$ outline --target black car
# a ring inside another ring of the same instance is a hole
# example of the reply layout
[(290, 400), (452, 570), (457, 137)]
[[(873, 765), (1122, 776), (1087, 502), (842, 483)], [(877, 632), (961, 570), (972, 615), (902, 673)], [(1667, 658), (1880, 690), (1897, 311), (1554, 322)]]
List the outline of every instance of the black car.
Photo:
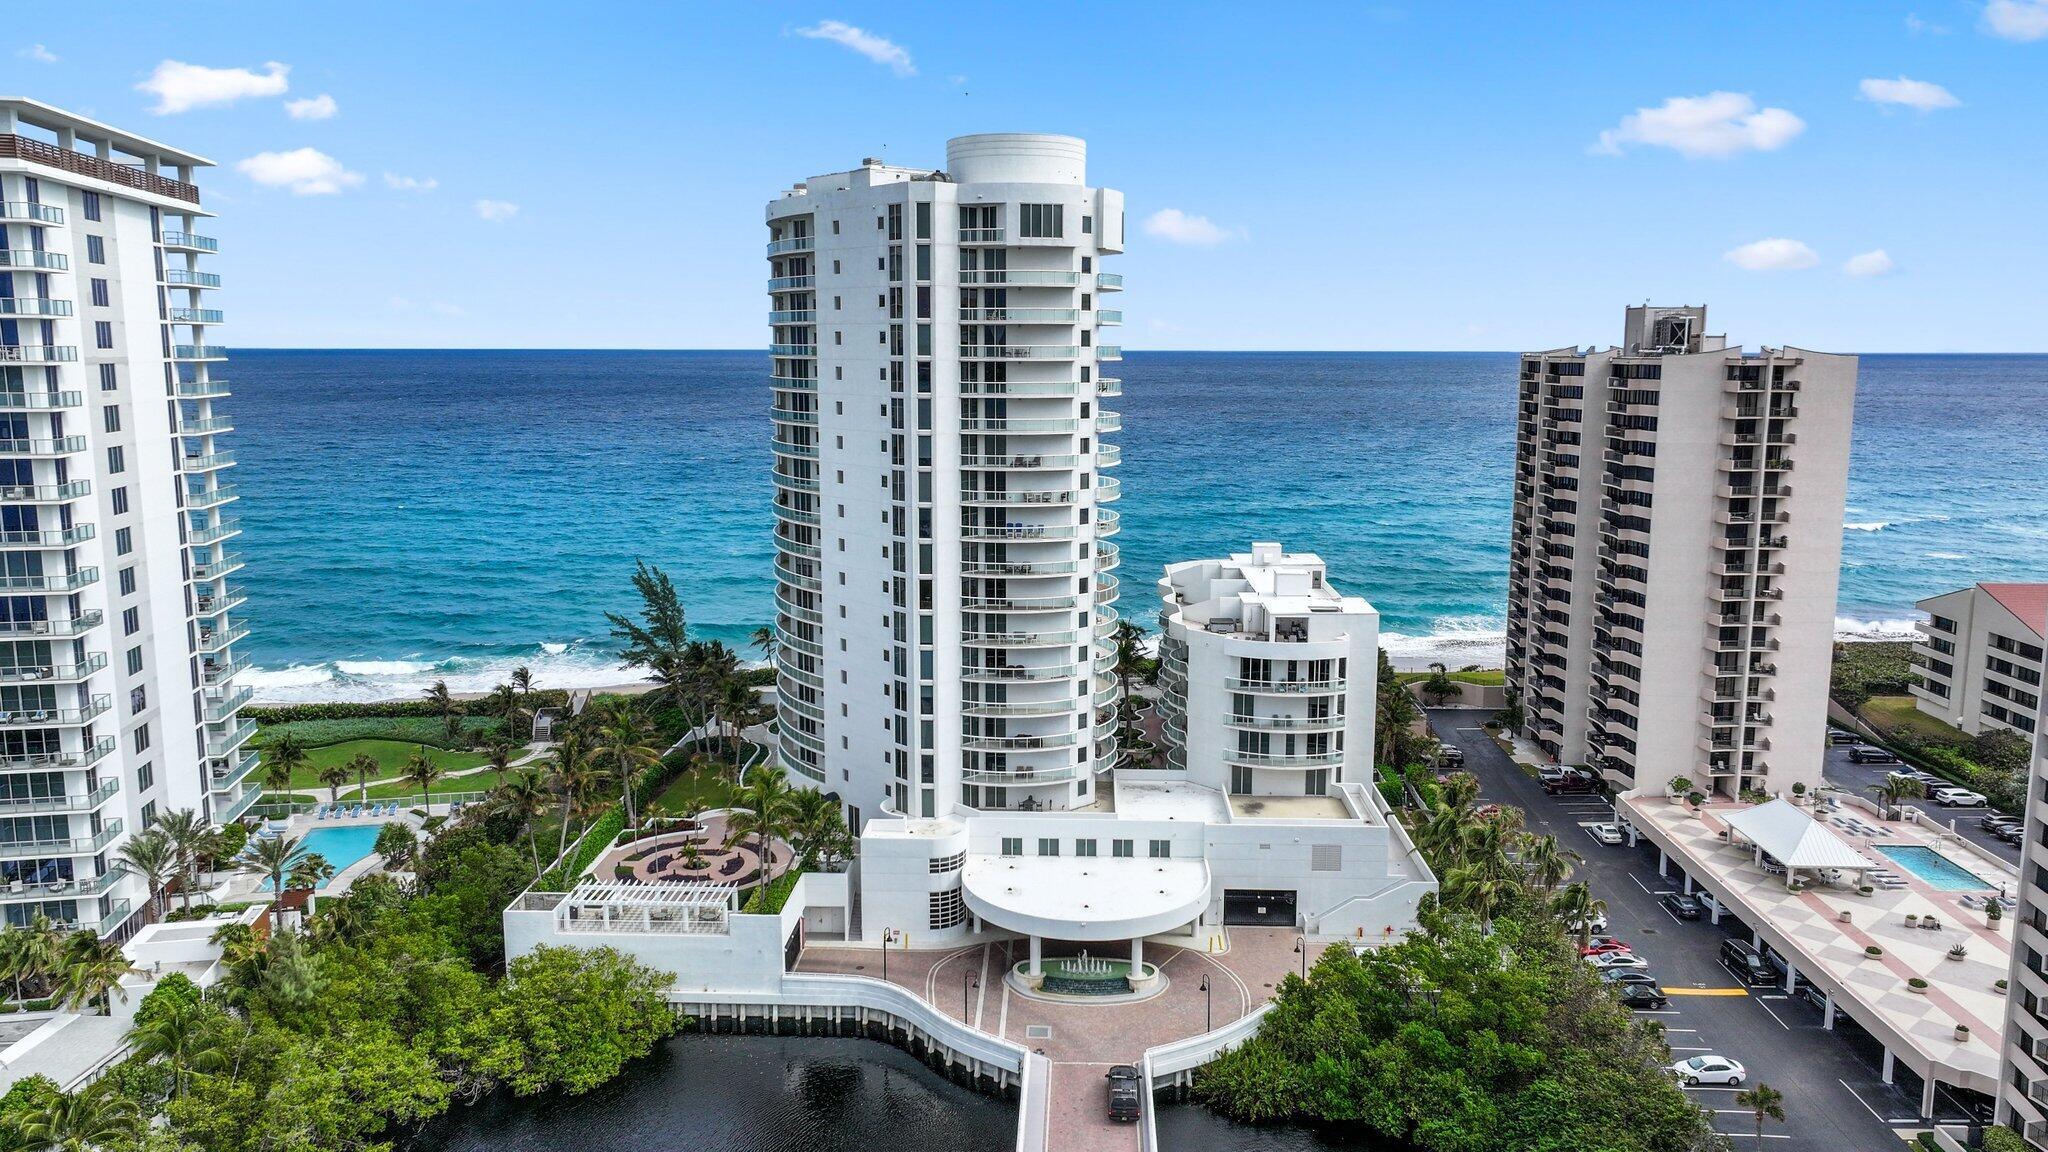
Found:
[(1703, 911), (1701, 903), (1692, 896), (1681, 893), (1668, 893), (1661, 898), (1662, 905), (1672, 914), (1682, 920), (1692, 921), (1701, 919)]
[(1658, 986), (1657, 979), (1646, 970), (1623, 968), (1619, 969), (1605, 969), (1600, 972), (1600, 978), (1603, 982), (1614, 985), (1641, 985)]
[(1996, 834), (2002, 827), (2022, 827), (2024, 822), (2017, 818), (1993, 812), (1981, 817), (1978, 822), (1980, 829), (1986, 832)]
[(1663, 1009), (1668, 1005), (1668, 999), (1659, 986), (1653, 983), (1627, 983), (1619, 985), (1618, 998), (1623, 1007), (1637, 1010), (1650, 1009)]
[(1567, 769), (1555, 778), (1542, 778), (1542, 786), (1545, 792), (1553, 795), (1571, 793), (1589, 793), (1597, 790), (1598, 782), (1594, 775), (1581, 769)]
[(1439, 749), (1439, 765), (1443, 770), (1450, 771), (1462, 770), (1464, 766), (1464, 754), (1460, 749), (1454, 746), (1446, 745)]
[(1898, 757), (1887, 749), (1865, 745), (1856, 745), (1849, 750), (1849, 758), (1853, 764), (1889, 764), (1898, 762)]
[(1995, 838), (2005, 843), (2017, 846), (2025, 839), (2025, 829), (2023, 824), (2009, 824), (2001, 826), (1992, 833)]
[(1776, 982), (1777, 974), (1760, 953), (1746, 942), (1731, 939), (1723, 941), (1719, 951), (1719, 959), (1747, 984), (1770, 984)]
[(1113, 1065), (1106, 1075), (1108, 1086), (1108, 1117), (1114, 1121), (1138, 1121), (1142, 1114), (1141, 1094), (1139, 1086), (1141, 1075), (1137, 1067), (1130, 1065)]

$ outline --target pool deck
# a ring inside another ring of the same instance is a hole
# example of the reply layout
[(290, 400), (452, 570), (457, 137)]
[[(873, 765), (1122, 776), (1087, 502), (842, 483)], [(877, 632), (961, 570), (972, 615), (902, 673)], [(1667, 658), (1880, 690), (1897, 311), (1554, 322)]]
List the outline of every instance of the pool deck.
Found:
[[(1807, 812), (1878, 867), (1889, 868), (1904, 884), (1860, 896), (1853, 886), (1821, 884), (1790, 891), (1783, 876), (1765, 873), (1747, 847), (1733, 847), (1720, 837), (1727, 817), (1747, 806), (1735, 803), (1706, 804), (1696, 815), (1682, 803), (1660, 796), (1624, 795), (1617, 805), (1620, 815), (1662, 850), (1693, 885), (1703, 886), (1795, 968), (1798, 980), (1814, 983), (1919, 1076), (1996, 1095), (2006, 1001), (1994, 985), (2009, 974), (2014, 915), (1991, 925), (1977, 897), (2018, 891), (2019, 877), (2001, 861), (1977, 852), (1967, 841), (1906, 820), (1890, 822), (1857, 805)], [(1928, 848), (1984, 881), (1978, 893), (1940, 890), (1877, 851), (1875, 846)], [(1907, 915), (1938, 920), (1938, 930), (1906, 925)], [(1965, 959), (1949, 959), (1948, 950), (1958, 943), (1966, 948)], [(1929, 984), (1917, 993), (1906, 982), (1917, 976)], [(1970, 1030), (1964, 1040), (1954, 1037), (1959, 1023)], [(1878, 957), (1865, 953), (1870, 945), (1882, 949)]]

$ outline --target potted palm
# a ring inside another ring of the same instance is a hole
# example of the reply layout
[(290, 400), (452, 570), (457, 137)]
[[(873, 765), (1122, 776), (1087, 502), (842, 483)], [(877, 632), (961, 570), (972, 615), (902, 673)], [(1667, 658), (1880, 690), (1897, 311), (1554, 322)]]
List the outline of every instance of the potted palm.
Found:
[(1692, 789), (1692, 782), (1690, 776), (1680, 775), (1675, 775), (1667, 781), (1668, 797), (1675, 801), (1685, 797)]

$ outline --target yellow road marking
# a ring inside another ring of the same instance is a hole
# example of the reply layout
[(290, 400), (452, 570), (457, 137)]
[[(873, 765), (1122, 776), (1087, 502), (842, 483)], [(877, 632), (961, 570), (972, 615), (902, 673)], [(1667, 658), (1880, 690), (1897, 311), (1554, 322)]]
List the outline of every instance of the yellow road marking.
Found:
[(1665, 987), (1664, 991), (1667, 996), (1732, 997), (1742, 997), (1750, 994), (1747, 989), (1737, 987), (1731, 988), (1706, 988), (1694, 989)]

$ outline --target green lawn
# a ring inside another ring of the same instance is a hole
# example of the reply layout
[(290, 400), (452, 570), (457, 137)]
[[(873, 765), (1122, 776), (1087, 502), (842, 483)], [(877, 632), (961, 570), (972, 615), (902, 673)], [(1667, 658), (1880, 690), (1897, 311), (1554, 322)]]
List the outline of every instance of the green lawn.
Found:
[(1960, 743), (1967, 739), (1959, 730), (1934, 717), (1919, 711), (1914, 696), (1882, 696), (1869, 699), (1861, 709), (1861, 716), (1882, 734), (1900, 732), (1918, 735), (1922, 740), (1940, 743)]
[[(686, 772), (676, 778), (655, 800), (667, 811), (673, 813), (731, 806), (737, 793), (728, 775), (717, 775), (710, 772)], [(719, 765), (729, 774), (731, 766)]]
[[(364, 739), (307, 749), (307, 763), (294, 772), (292, 786), (295, 791), (317, 791), (323, 798), (328, 790), (320, 783), (320, 771), (329, 764), (346, 764), (359, 754), (368, 754), (379, 764), (371, 779), (401, 774), (406, 763), (423, 746), (395, 741)], [(426, 752), (446, 773), (474, 768), (487, 763), (485, 755), (427, 747)], [(487, 772), (474, 777), (436, 782), (435, 792), (487, 790), (495, 784), (495, 776)], [(371, 798), (399, 798), (419, 795), (417, 786), (401, 782), (388, 785), (372, 785), (369, 794)], [(345, 794), (354, 788), (352, 777), (343, 788)]]

